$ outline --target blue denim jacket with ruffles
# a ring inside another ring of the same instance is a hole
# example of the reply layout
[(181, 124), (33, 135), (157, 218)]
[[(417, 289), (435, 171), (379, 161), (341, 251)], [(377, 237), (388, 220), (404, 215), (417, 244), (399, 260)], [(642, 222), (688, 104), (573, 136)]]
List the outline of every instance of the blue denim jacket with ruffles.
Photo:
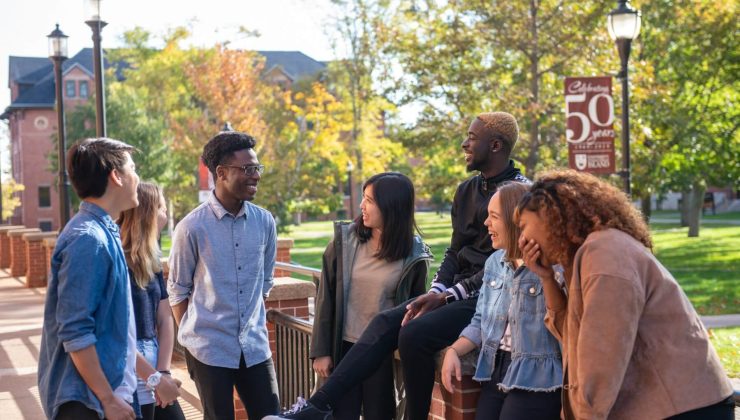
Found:
[(519, 389), (538, 392), (558, 390), (562, 385), (562, 363), (559, 343), (545, 327), (544, 320), (546, 309), (541, 281), (538, 276), (523, 266), (515, 270), (504, 258), (504, 250), (498, 250), (486, 260), (482, 285), (475, 314), (470, 323), (461, 333), (461, 337), (465, 337), (481, 348), (474, 377), (478, 381), (490, 381), (495, 365), (495, 357), (508, 322), (510, 326), (511, 340), (511, 363), (499, 387), (506, 392), (512, 389)]

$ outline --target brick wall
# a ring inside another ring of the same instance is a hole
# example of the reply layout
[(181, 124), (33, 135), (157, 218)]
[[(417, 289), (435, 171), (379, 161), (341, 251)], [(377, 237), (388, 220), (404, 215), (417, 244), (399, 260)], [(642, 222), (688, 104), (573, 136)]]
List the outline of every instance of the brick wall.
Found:
[(51, 238), (45, 238), (42, 242), (44, 247), (45, 253), (45, 262), (47, 273), (50, 273), (50, 266), (53, 253), (56, 243), (56, 236)]
[(55, 238), (58, 234), (54, 232), (47, 233), (28, 233), (21, 235), (26, 245), (26, 268), (25, 275), (27, 287), (45, 287), (47, 284), (47, 278), (48, 274), (46, 250), (43, 241), (46, 238)]
[(478, 399), (480, 392), (480, 384), (472, 379), (475, 368), (477, 362), (478, 352), (472, 352), (461, 357), (461, 365), (462, 381), (457, 381), (453, 376), (452, 380), (454, 392), (450, 393), (443, 387), (440, 377), (440, 370), (444, 354), (444, 352), (440, 352), (437, 357), (437, 370), (435, 373), (435, 382), (433, 390), (429, 416), (428, 420), (474, 420)]
[(39, 232), (41, 231), (35, 228), (33, 229), (18, 229), (9, 231), (11, 253), (10, 270), (11, 276), (16, 277), (24, 276), (26, 271), (26, 245), (22, 235), (26, 233)]
[[(276, 261), (280, 262), (291, 263), (291, 250), (294, 244), (293, 239), (287, 238), (279, 238), (277, 242), (277, 250)], [(275, 277), (286, 277), (291, 276), (289, 272), (282, 270), (277, 269), (273, 272)]]
[(15, 225), (11, 226), (0, 226), (0, 268), (6, 269), (10, 268), (11, 260), (11, 248), (10, 239), (8, 235), (8, 231), (19, 229), (25, 229), (25, 226), (19, 225)]

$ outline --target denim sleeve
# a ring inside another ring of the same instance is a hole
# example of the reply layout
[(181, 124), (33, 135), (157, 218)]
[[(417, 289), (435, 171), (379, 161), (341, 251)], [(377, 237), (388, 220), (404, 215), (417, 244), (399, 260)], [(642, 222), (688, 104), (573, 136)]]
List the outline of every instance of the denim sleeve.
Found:
[(195, 238), (190, 233), (189, 228), (186, 224), (181, 222), (177, 227), (173, 235), (172, 246), (169, 261), (169, 274), (167, 284), (167, 292), (169, 296), (169, 301), (171, 306), (176, 305), (189, 298), (193, 287), (193, 278), (195, 270), (197, 258), (197, 248), (194, 242)]
[(262, 291), (263, 297), (267, 297), (274, 283), (273, 279), (273, 275), (276, 257), (276, 245), (277, 241), (276, 228), (274, 218), (270, 215), (268, 215), (267, 239), (265, 248), (264, 263), (264, 281)]
[(476, 304), (476, 311), (469, 325), (462, 330), (460, 336), (468, 339), (478, 347), (481, 347), (482, 343), (481, 318), (487, 307), (488, 306), (489, 294), (486, 287), (482, 287), (481, 290), (480, 295)]
[(60, 267), (57, 274), (58, 278), (56, 316), (59, 326), (58, 336), (66, 352), (76, 352), (95, 344), (97, 340), (95, 333), (96, 324), (94, 315), (98, 308), (102, 299), (104, 289), (109, 286), (108, 279), (113, 269), (113, 261), (110, 254), (102, 242), (96, 237), (89, 235), (81, 235), (76, 238), (62, 251)]

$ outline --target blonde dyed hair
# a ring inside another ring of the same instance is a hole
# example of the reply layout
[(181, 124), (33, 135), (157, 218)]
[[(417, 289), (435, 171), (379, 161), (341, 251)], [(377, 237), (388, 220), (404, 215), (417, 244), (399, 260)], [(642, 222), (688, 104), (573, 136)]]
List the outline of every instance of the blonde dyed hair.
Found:
[(490, 131), (492, 135), (499, 138), (506, 143), (509, 151), (513, 150), (519, 136), (519, 128), (516, 120), (514, 116), (505, 112), (486, 112), (478, 115), (477, 118), (483, 122), (486, 128)]
[(156, 273), (162, 270), (160, 259), (161, 252), (158, 243), (159, 232), (157, 222), (158, 212), (163, 191), (157, 185), (147, 182), (140, 182), (137, 191), (139, 203), (137, 207), (122, 212), (118, 220), (122, 245), (128, 267), (132, 272), (136, 283), (141, 289), (145, 289)]

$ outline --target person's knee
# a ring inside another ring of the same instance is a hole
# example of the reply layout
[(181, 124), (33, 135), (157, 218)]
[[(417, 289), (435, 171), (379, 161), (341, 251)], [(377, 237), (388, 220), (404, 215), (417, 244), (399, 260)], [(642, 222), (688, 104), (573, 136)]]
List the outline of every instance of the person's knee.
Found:
[(409, 357), (413, 357), (419, 353), (425, 346), (425, 336), (429, 333), (423, 323), (412, 321), (400, 329), (398, 343), (398, 348), (402, 359)]

